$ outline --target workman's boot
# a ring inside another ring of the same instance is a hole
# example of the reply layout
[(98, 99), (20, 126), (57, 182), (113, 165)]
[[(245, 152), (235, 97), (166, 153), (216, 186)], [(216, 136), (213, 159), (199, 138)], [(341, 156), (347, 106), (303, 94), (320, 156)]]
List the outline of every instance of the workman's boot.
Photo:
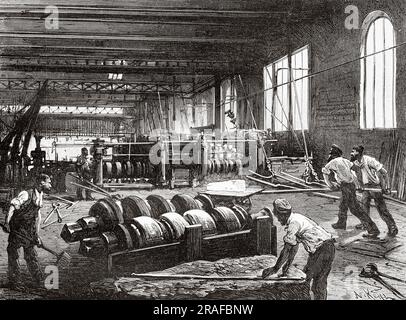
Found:
[(365, 225), (362, 223), (358, 224), (355, 226), (355, 229), (360, 230), (366, 230), (367, 229)]
[(395, 237), (398, 233), (398, 228), (396, 226), (393, 226), (389, 227), (387, 235), (391, 237)]
[(331, 225), (334, 229), (340, 229), (345, 230), (346, 228), (346, 223), (342, 221), (339, 220), (338, 222)]

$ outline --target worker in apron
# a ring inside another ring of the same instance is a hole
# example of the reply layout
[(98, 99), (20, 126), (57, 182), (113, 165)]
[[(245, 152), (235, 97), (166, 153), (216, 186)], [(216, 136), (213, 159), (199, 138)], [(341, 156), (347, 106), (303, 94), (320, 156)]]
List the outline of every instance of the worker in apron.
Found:
[(10, 203), (10, 207), (6, 216), (3, 228), (4, 232), (9, 232), (8, 245), (7, 249), (8, 257), (8, 273), (9, 287), (16, 289), (23, 288), (20, 269), (18, 249), (22, 247), (24, 251), (24, 258), (26, 261), (28, 269), (34, 281), (34, 286), (38, 287), (42, 285), (43, 281), (43, 274), (39, 264), (35, 246), (40, 246), (42, 243), (39, 234), (41, 219), (40, 209), (42, 206), (44, 192), (49, 192), (51, 188), (51, 180), (49, 176), (45, 174), (39, 174), (36, 179), (33, 189), (20, 192), (17, 197), (13, 198)]

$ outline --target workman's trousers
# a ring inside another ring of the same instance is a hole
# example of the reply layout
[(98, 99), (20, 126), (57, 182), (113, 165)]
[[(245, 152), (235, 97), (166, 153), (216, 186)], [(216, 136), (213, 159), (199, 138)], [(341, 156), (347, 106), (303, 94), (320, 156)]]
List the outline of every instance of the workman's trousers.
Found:
[(324, 242), (314, 253), (310, 254), (306, 265), (304, 271), (306, 274), (306, 281), (311, 282), (309, 281), (313, 280), (311, 290), (313, 294), (314, 300), (327, 300), (327, 279), (330, 272), (335, 255), (335, 247), (334, 242), (336, 240), (332, 239)]
[[(8, 278), (10, 283), (16, 284), (21, 282), (21, 274), (19, 260), (18, 262), (19, 257), (18, 250), (23, 245), (13, 242), (9, 242), (7, 249), (8, 257)], [(24, 258), (26, 261), (28, 269), (32, 277), (36, 284), (40, 285), (43, 280), (43, 274), (40, 267), (38, 260), (37, 253), (33, 244), (28, 246), (23, 246), (24, 254)]]
[[(371, 199), (373, 199), (379, 214), (383, 221), (386, 223), (389, 230), (396, 228), (396, 224), (392, 216), (387, 208), (382, 192), (363, 191), (362, 194), (361, 202), (367, 214), (370, 215), (370, 209)], [(365, 187), (372, 188), (380, 188), (380, 186), (372, 185), (365, 185)]]
[(340, 187), (342, 192), (341, 201), (339, 207), (338, 224), (345, 226), (347, 221), (347, 213), (349, 208), (351, 213), (359, 219), (365, 226), (369, 234), (375, 233), (379, 233), (379, 230), (376, 225), (372, 220), (356, 197), (356, 188), (354, 183), (341, 183)]

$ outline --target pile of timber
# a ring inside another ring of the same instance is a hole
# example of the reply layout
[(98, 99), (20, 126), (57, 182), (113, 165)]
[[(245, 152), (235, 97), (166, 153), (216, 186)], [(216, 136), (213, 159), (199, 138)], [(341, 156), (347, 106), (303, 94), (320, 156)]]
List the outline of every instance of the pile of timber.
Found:
[(379, 159), (381, 163), (383, 163), (388, 172), (390, 179), (390, 183), (392, 190), (397, 190), (397, 198), (402, 201), (406, 200), (406, 142), (399, 138), (393, 135), (389, 144), (383, 142), (381, 152)]
[(159, 195), (150, 195), (145, 199), (135, 196), (131, 196), (121, 199), (116, 199), (109, 197), (98, 200), (89, 210), (89, 215), (81, 218), (75, 222), (65, 224), (60, 235), (67, 243), (80, 242), (79, 253), (86, 256), (97, 257), (104, 254), (149, 247), (181, 241), (185, 237), (185, 227), (198, 224), (202, 226), (202, 234), (206, 236), (229, 233), (250, 229), (253, 223), (253, 218), (243, 207), (236, 205), (229, 207), (222, 206), (216, 207), (209, 196), (200, 194), (195, 197), (185, 194), (177, 194), (170, 200), (166, 199)]

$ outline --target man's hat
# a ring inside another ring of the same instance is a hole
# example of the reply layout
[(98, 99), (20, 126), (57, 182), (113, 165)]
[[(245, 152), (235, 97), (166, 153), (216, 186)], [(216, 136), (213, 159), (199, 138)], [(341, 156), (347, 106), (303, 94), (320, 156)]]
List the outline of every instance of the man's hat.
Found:
[(274, 208), (273, 213), (280, 214), (287, 214), (285, 215), (291, 214), (292, 210), (292, 208), (289, 202), (285, 199), (277, 199), (273, 202), (273, 206)]
[(330, 152), (331, 155), (341, 156), (343, 153), (340, 147), (335, 144), (332, 144)]

